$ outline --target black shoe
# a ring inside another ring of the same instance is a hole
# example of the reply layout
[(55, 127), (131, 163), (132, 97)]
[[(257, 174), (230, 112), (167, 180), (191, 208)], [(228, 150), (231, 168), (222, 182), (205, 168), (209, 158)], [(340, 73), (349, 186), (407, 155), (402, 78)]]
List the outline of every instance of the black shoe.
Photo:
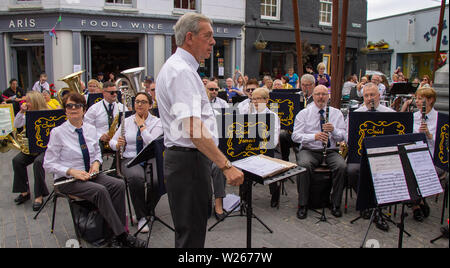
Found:
[(39, 211), (43, 204), (42, 202), (33, 202), (32, 209), (33, 207), (33, 211)]
[(214, 211), (215, 217), (218, 221), (222, 221), (226, 216), (226, 214), (224, 212), (220, 214), (219, 215), (216, 211), (215, 213)]
[(377, 214), (374, 219), (374, 221), (376, 225), (377, 228), (383, 231), (387, 232), (389, 229), (389, 227), (387, 223), (383, 217), (381, 216), (379, 212), (376, 212)]
[(333, 206), (331, 210), (331, 214), (337, 218), (343, 217), (342, 216), (342, 212), (340, 208), (341, 207), (337, 207)]
[(420, 208), (421, 208), (424, 218), (425, 218), (429, 217), (430, 213), (430, 208), (424, 199), (424, 204), (420, 204)]
[(121, 242), (115, 237), (113, 238), (110, 240), (109, 239), (108, 246), (110, 248), (122, 248), (123, 246)]
[(146, 248), (146, 242), (140, 239), (128, 234), (126, 238), (121, 241), (122, 246), (128, 248)]
[(17, 205), (18, 205), (22, 204), (27, 201), (30, 200), (30, 194), (28, 194), (25, 196), (24, 197), (21, 193), (17, 198), (14, 199), (14, 203), (15, 201)]
[(363, 219), (368, 220), (371, 218), (372, 211), (370, 209), (366, 209), (362, 211), (361, 210), (360, 214)]
[(306, 206), (300, 206), (298, 209), (297, 214), (297, 218), (302, 219), (306, 219), (307, 215), (307, 210)]
[(424, 218), (424, 213), (423, 215), (422, 209), (418, 208), (417, 208), (413, 210), (413, 217), (416, 221), (421, 222), (423, 222)]

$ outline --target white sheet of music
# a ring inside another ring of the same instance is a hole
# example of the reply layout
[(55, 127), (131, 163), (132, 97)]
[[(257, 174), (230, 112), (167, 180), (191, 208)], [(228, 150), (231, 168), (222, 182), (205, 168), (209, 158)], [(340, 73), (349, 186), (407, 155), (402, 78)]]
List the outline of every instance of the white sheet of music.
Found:
[(3, 107), (0, 107), (0, 136), (5, 136), (12, 132), (13, 131), (13, 127), (11, 119), (11, 114), (10, 109), (8, 106), (4, 105)]
[(257, 175), (261, 177), (265, 177), (279, 170), (285, 169), (286, 166), (276, 162), (260, 157), (256, 155), (232, 162), (232, 165), (240, 169), (242, 169)]
[[(443, 190), (438, 177), (430, 154), (428, 150), (424, 151), (412, 152), (407, 153), (410, 162), (418, 184), (422, 197), (426, 197), (438, 194), (443, 192)], [(427, 145), (422, 143), (418, 145), (410, 145), (404, 147), (408, 150), (428, 148)]]
[[(409, 193), (400, 157), (397, 153), (397, 155), (392, 155), (372, 157), (369, 156), (369, 161), (371, 172), (378, 204), (385, 204), (403, 201), (411, 199)], [(394, 151), (399, 149), (395, 147), (389, 147), (387, 148), (376, 148), (379, 150), (368, 150), (368, 153), (376, 153)]]

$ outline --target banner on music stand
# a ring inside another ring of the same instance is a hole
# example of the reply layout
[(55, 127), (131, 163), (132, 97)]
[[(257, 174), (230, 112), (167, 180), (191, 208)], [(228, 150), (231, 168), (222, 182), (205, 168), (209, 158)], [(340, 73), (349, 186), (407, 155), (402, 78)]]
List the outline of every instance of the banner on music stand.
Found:
[(436, 166), (448, 172), (449, 168), (448, 156), (449, 144), (449, 115), (442, 113), (438, 113), (438, 118), (436, 130), (436, 139), (435, 143), (434, 158), (433, 156), (435, 166)]
[(298, 114), (303, 107), (300, 101), (300, 94), (282, 93), (274, 93), (270, 93), (269, 107), (273, 112), (277, 112), (280, 119), (281, 128), (292, 132), (293, 130), (296, 115)]
[(219, 136), (219, 148), (231, 162), (254, 155), (264, 154), (263, 155), (273, 156), (276, 142), (274, 138), (275, 126), (275, 114), (235, 114), (233, 115), (218, 115), (216, 118), (218, 122)]
[(348, 144), (349, 150), (347, 162), (350, 163), (359, 163), (362, 154), (364, 138), (371, 137), (389, 135), (402, 135), (414, 132), (413, 131), (413, 113), (381, 112), (350, 112), (349, 117)]
[(59, 126), (64, 123), (67, 119), (64, 110), (60, 109), (60, 110), (31, 111), (26, 112), (26, 133), (29, 143), (29, 147), (30, 153), (41, 153), (45, 151), (50, 137), (50, 133), (52, 129)]

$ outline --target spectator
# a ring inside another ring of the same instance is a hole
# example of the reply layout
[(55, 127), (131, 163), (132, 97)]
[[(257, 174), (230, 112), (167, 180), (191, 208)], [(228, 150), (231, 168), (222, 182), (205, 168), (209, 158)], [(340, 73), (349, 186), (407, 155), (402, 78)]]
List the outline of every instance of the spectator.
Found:
[(110, 75), (109, 76), (108, 81), (114, 83), (116, 82), (115, 74), (112, 72), (108, 74)]
[(273, 86), (273, 82), (272, 78), (268, 78), (264, 80), (266, 81), (265, 82), (263, 88), (265, 88), (269, 90), (270, 91), (272, 90)]
[(372, 74), (371, 82), (378, 86), (378, 87), (380, 94), (381, 99), (383, 100), (386, 92), (386, 87), (382, 82), (382, 77), (380, 75), (374, 74), (373, 76)]
[(46, 102), (49, 109), (51, 110), (55, 110), (60, 109), (62, 108), (60, 104), (56, 99), (52, 99), (51, 96), (50, 91), (46, 90), (45, 89), (42, 93), (43, 96)]
[(331, 84), (330, 85), (331, 80), (328, 74), (325, 73), (326, 66), (325, 65), (322, 61), (321, 63), (319, 63), (317, 67), (318, 72), (319, 73), (314, 75), (314, 76), (316, 80), (316, 86), (319, 85), (323, 85), (329, 88)]
[(357, 85), (357, 93), (358, 97), (363, 97), (363, 89), (365, 85), (369, 80), (367, 76), (363, 76), (362, 78), (361, 76), (361, 80)]
[(48, 83), (47, 82), (47, 74), (43, 73), (40, 76), (39, 82), (38, 80), (34, 85), (32, 89), (33, 91), (37, 91), (41, 93), (44, 91), (42, 90), (49, 90), (50, 88)]
[(228, 78), (226, 81), (226, 85), (225, 89), (227, 93), (229, 101), (231, 101), (234, 96), (241, 96), (245, 94), (235, 87), (233, 87), (233, 82), (232, 78)]
[(278, 79), (274, 81), (273, 83), (273, 87), (274, 91), (276, 89), (283, 89), (283, 84), (281, 80)]
[(26, 93), (25, 90), (19, 87), (17, 79), (11, 79), (10, 82), (10, 87), (3, 92), (3, 100), (7, 103), (11, 103), (13, 104), (14, 112), (15, 116), (20, 110), (20, 102), (24, 101)]
[(350, 97), (350, 95), (351, 89), (357, 85), (357, 77), (354, 73), (353, 75), (348, 76), (346, 81), (343, 86), (342, 91), (342, 97), (344, 100), (348, 100)]
[(305, 68), (306, 69), (306, 73), (309, 74), (314, 75), (314, 71), (312, 66), (309, 64), (307, 64)]
[(97, 75), (97, 81), (101, 83), (104, 83), (105, 81), (104, 74), (103, 72), (99, 72)]
[(205, 87), (206, 87), (207, 84), (209, 80), (208, 77), (204, 76), (201, 78), (201, 79)]
[(95, 79), (91, 79), (88, 83), (88, 90), (89, 94), (103, 93), (102, 92), (102, 85), (99, 81)]
[(294, 68), (290, 67), (292, 68), (288, 68), (288, 74), (286, 74), (289, 80), (288, 82), (293, 88), (297, 88), (297, 84), (299, 80), (298, 74), (294, 73)]
[(234, 83), (236, 87), (237, 88), (242, 92), (244, 92), (245, 86), (245, 81), (244, 77), (240, 71), (238, 70), (236, 70), (234, 75), (233, 78)]
[(419, 88), (426, 87), (431, 87), (432, 85), (432, 81), (431, 81), (429, 76), (428, 75), (424, 75), (422, 78), (422, 80), (421, 80)]

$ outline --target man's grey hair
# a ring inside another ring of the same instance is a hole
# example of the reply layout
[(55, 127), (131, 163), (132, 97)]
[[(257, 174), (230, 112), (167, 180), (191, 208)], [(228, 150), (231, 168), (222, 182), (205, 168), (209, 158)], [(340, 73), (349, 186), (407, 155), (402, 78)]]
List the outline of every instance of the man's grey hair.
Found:
[(379, 90), (377, 85), (371, 82), (366, 84), (365, 84), (363, 88), (363, 92), (367, 92), (365, 91), (372, 88), (375, 90), (376, 90), (376, 91), (379, 95)]
[(316, 81), (314, 76), (310, 74), (304, 74), (301, 78), (301, 82), (307, 82), (314, 83), (314, 85)]
[(195, 34), (198, 34), (200, 30), (199, 23), (203, 21), (210, 23), (212, 26), (212, 20), (205, 16), (201, 14), (191, 12), (185, 14), (181, 17), (173, 28), (175, 33), (175, 38), (177, 47), (181, 47), (184, 43), (188, 32), (191, 32)]

